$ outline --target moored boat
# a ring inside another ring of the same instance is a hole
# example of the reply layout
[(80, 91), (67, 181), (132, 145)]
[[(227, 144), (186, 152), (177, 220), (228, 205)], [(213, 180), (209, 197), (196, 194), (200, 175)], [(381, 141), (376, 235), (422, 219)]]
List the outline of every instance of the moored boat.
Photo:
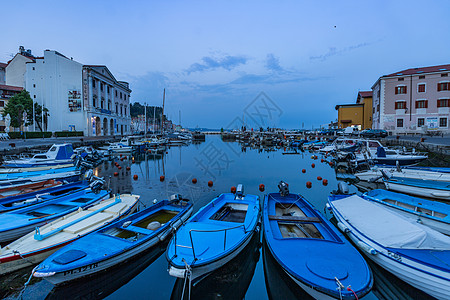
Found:
[(263, 211), (264, 241), (271, 254), (284, 271), (294, 282), (315, 299), (355, 299), (355, 294), (358, 298), (367, 294), (371, 289), (373, 282), (371, 271), (364, 259), (359, 253), (331, 223), (306, 200), (300, 195), (289, 193), (286, 182), (279, 182), (280, 193), (270, 193), (265, 197)]
[(392, 177), (384, 179), (384, 183), (387, 189), (390, 190), (400, 192), (418, 196), (443, 200), (450, 200), (450, 182), (429, 180), (425, 180), (409, 178), (400, 178), (392, 176)]
[(432, 201), (411, 196), (400, 193), (397, 193), (381, 189), (376, 189), (363, 194), (361, 197), (367, 200), (369, 200), (382, 205), (414, 221), (425, 225), (446, 235), (450, 235), (450, 205), (436, 201)]
[(127, 261), (165, 239), (189, 217), (193, 209), (191, 203), (175, 198), (170, 201), (164, 200), (143, 210), (89, 234), (54, 253), (38, 266), (32, 274), (36, 277), (42, 277), (55, 285), (92, 275)]
[(35, 154), (32, 158), (26, 159), (8, 160), (3, 163), (2, 167), (11, 168), (31, 168), (35, 167), (57, 165), (73, 163), (72, 158), (73, 153), (73, 149), (71, 144), (54, 144), (47, 152), (39, 154)]
[(108, 192), (103, 190), (96, 193), (90, 189), (86, 189), (60, 198), (20, 209), (0, 214), (0, 241), (1, 243), (14, 240), (32, 231), (36, 226), (40, 226), (60, 217), (70, 213), (76, 210), (80, 207), (82, 208), (95, 203), (108, 197)]
[(5, 187), (0, 187), (0, 199), (31, 193), (62, 185), (62, 181), (57, 181), (53, 179), (49, 179), (51, 180), (46, 180), (34, 182), (26, 182), (23, 184), (17, 184)]
[(419, 179), (424, 180), (445, 181), (450, 182), (450, 173), (437, 170), (429, 169), (421, 169), (405, 167), (406, 168), (386, 167), (380, 167), (376, 166), (368, 170), (355, 173), (355, 176), (364, 181), (377, 182), (383, 182), (383, 172), (390, 177), (404, 178)]
[(123, 194), (125, 195), (118, 195), (109, 199), (106, 199), (95, 205), (87, 207), (84, 209), (80, 208), (74, 212), (71, 213), (40, 227), (36, 227), (35, 231), (28, 234), (0, 249), (0, 274), (8, 273), (40, 262), (58, 249), (115, 220), (130, 213), (136, 206), (139, 196)]
[(450, 299), (450, 237), (436, 231), (424, 225), (406, 219), (397, 214), (392, 212), (381, 206), (355, 195), (348, 196), (333, 195), (328, 198), (328, 205), (338, 222), (338, 226), (355, 244), (360, 250), (366, 253), (367, 257), (402, 280), (413, 286), (438, 299)]
[(228, 193), (222, 194), (201, 209), (185, 224), (178, 230), (170, 242), (166, 254), (169, 264), (169, 274), (176, 277), (183, 278), (193, 281), (215, 270), (237, 256), (241, 250), (245, 248), (258, 228), (260, 214), (259, 203), (259, 197), (254, 195), (244, 195), (242, 185), (238, 185), (236, 194)]
[(0, 199), (0, 213), (22, 208), (28, 206), (51, 200), (85, 189), (89, 188), (89, 183), (86, 181), (77, 181), (79, 182), (70, 183), (47, 188), (40, 190), (34, 191), (29, 193), (6, 197)]

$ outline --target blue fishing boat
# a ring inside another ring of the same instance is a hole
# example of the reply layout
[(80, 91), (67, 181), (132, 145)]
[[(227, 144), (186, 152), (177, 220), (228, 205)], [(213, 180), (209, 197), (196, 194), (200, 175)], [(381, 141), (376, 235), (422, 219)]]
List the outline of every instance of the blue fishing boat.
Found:
[(166, 254), (169, 264), (169, 274), (176, 277), (183, 278), (193, 281), (215, 270), (237, 256), (248, 243), (253, 235), (259, 228), (260, 208), (259, 197), (254, 195), (244, 195), (242, 185), (239, 185), (235, 194), (230, 193), (222, 194), (201, 209), (185, 224), (178, 230), (170, 242)]
[(6, 181), (10, 181), (15, 179), (22, 178), (20, 179), (31, 177), (35, 177), (44, 175), (53, 174), (63, 173), (75, 171), (77, 170), (75, 166), (71, 166), (71, 167), (60, 168), (43, 170), (35, 171), (28, 171), (17, 173), (4, 173), (0, 174), (0, 182)]
[(361, 197), (379, 204), (408, 218), (414, 221), (425, 225), (446, 235), (450, 235), (450, 205), (436, 201), (432, 201), (407, 195), (401, 193), (397, 193), (381, 189), (376, 189), (363, 194)]
[(58, 165), (70, 163), (73, 163), (72, 158), (73, 153), (73, 149), (71, 144), (54, 144), (47, 152), (39, 154), (35, 154), (32, 158), (26, 159), (8, 160), (3, 163), (2, 167), (9, 168), (30, 168), (42, 166)]
[(39, 265), (33, 272), (33, 276), (43, 278), (56, 285), (96, 274), (119, 264), (124, 263), (162, 241), (188, 219), (193, 210), (192, 204), (177, 197), (170, 200), (164, 200), (143, 210), (89, 234), (54, 253)]
[(361, 251), (365, 252), (372, 261), (414, 287), (421, 290), (437, 299), (450, 299), (450, 237), (417, 222), (403, 217), (376, 203), (364, 199), (356, 195), (331, 195), (328, 199), (328, 208), (332, 210), (337, 222), (339, 229), (347, 235)]
[(2, 214), (0, 214), (0, 242), (12, 241), (34, 230), (35, 227), (43, 225), (55, 219), (72, 212), (80, 208), (83, 208), (96, 202), (108, 197), (109, 193), (103, 190), (101, 191), (95, 192), (91, 189), (87, 189), (49, 201)]
[(392, 176), (384, 179), (384, 183), (387, 189), (390, 190), (405, 193), (422, 197), (432, 198), (444, 200), (450, 200), (450, 182), (429, 180), (416, 179), (412, 178), (403, 178)]
[(280, 193), (271, 193), (265, 196), (263, 210), (264, 240), (271, 254), (289, 277), (299, 286), (315, 299), (355, 299), (355, 295), (359, 298), (367, 294), (371, 289), (373, 282), (372, 274), (365, 260), (360, 254), (330, 222), (305, 199), (301, 195), (290, 194), (286, 183), (279, 182)]
[(15, 196), (11, 196), (3, 198), (0, 198), (0, 213), (2, 213), (22, 208), (54, 199), (65, 196), (69, 194), (74, 193), (83, 189), (89, 188), (89, 183), (86, 181), (80, 181), (72, 183), (66, 184), (41, 190)]

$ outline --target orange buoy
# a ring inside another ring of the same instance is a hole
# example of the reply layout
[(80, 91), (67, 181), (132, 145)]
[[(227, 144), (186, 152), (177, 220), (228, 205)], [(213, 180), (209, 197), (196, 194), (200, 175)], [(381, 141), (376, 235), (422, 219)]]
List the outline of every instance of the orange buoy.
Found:
[(192, 181), (193, 184), (196, 184), (197, 183), (197, 179), (195, 178), (193, 178)]
[(211, 187), (213, 186), (213, 181), (209, 180), (211, 181), (208, 181), (208, 186)]
[(334, 164), (335, 163), (331, 162), (329, 164), (332, 168)]
[(322, 177), (321, 176), (317, 176), (317, 180), (320, 180), (318, 181), (322, 180)]
[(120, 160), (123, 161), (124, 159), (125, 158), (121, 157)]
[(114, 176), (118, 176), (120, 174), (118, 172), (114, 172)]
[(118, 169), (121, 170), (123, 168), (120, 166), (118, 166)]
[(324, 161), (324, 159), (321, 159), (322, 164)]
[(312, 186), (312, 184), (309, 180), (307, 183), (306, 181), (306, 186), (307, 188), (311, 188)]
[(123, 160), (127, 160), (127, 156), (122, 157), (125, 159)]
[(127, 171), (130, 171), (131, 168), (128, 166), (126, 168)]
[(260, 184), (259, 187), (259, 189), (262, 193), (265, 189), (265, 185), (264, 184)]
[(302, 169), (302, 173), (306, 173), (306, 169)]
[(137, 180), (138, 179), (138, 175), (136, 173), (133, 177), (134, 180)]
[(230, 190), (232, 194), (233, 192), (233, 194), (236, 193), (236, 187), (234, 186), (232, 186)]
[(323, 182), (322, 182), (324, 186), (327, 186), (328, 184), (328, 180), (327, 179), (323, 179)]
[(165, 176), (160, 176), (160, 180), (162, 183), (165, 179)]
[(315, 168), (315, 164), (313, 162), (311, 165), (312, 168)]
[(120, 158), (121, 157), (124, 155), (120, 154)]

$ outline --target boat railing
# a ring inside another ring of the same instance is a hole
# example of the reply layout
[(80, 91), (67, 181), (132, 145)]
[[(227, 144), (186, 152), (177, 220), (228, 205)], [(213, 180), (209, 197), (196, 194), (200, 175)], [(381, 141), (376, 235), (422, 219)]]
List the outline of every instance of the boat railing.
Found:
[(219, 232), (223, 231), (224, 233), (224, 245), (223, 250), (227, 249), (226, 248), (227, 235), (227, 231), (235, 229), (242, 227), (244, 229), (244, 233), (247, 233), (247, 228), (246, 230), (245, 224), (242, 224), (237, 226), (219, 229), (211, 230), (203, 230), (193, 229), (189, 230), (189, 234), (190, 238), (191, 246), (179, 245), (177, 243), (177, 234), (173, 235), (175, 236), (174, 240), (175, 250), (174, 257), (178, 256), (176, 252), (178, 247), (193, 249), (192, 250), (195, 262), (197, 260), (195, 252), (194, 243), (192, 235), (192, 232), (201, 232), (206, 233)]

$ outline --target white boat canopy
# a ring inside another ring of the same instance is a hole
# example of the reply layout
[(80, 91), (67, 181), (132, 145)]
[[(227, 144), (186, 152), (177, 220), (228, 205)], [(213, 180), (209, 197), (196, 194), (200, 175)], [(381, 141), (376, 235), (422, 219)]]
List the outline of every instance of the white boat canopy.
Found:
[(354, 227), (369, 238), (385, 247), (393, 248), (446, 250), (450, 249), (450, 237), (442, 234), (423, 225), (409, 221), (401, 216), (369, 201), (363, 199), (356, 195), (333, 201), (333, 204), (341, 215)]

